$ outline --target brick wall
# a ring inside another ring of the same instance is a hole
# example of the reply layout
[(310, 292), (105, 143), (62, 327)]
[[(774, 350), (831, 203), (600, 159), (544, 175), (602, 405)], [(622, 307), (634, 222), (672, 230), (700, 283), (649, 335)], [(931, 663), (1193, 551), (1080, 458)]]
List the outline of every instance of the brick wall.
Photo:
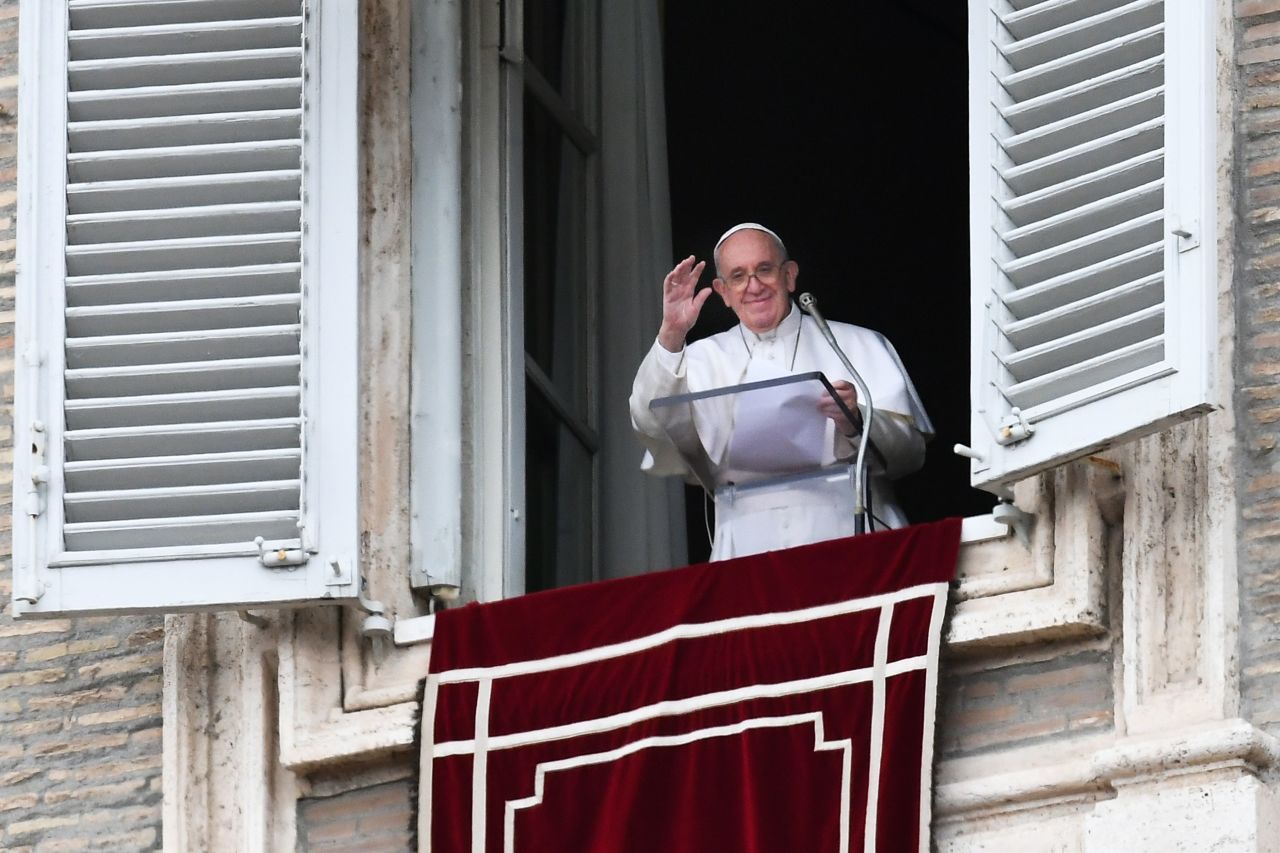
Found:
[(1280, 734), (1280, 452), (1276, 452), (1280, 429), (1280, 0), (1247, 0), (1235, 4), (1240, 103), (1236, 137), (1238, 163), (1236, 192), (1239, 261), (1236, 272), (1237, 387), (1236, 395), (1238, 454), (1241, 475), (1238, 496), (1242, 690), (1246, 716), (1273, 733)]
[(1050, 740), (1108, 731), (1114, 726), (1112, 676), (1113, 657), (1110, 651), (1087, 650), (1068, 652), (1048, 660), (1019, 663), (992, 660), (984, 664), (977, 661), (953, 661), (943, 664), (937, 719), (936, 750), (938, 759), (955, 758), (1041, 743)]
[(0, 851), (142, 850), (159, 848), (161, 809), (161, 675), (162, 625), (159, 619), (106, 618), (16, 622), (7, 615), (12, 591), (10, 497), (12, 440), (14, 280), (15, 153), (17, 65), (17, 1), (0, 0), (0, 382), (3, 386), (3, 406), (0, 410), (0, 451), (4, 458), (0, 488), (0, 713)]
[(412, 805), (412, 782), (408, 779), (357, 789), (325, 797), (311, 797), (300, 800), (298, 806), (298, 850), (302, 853), (403, 853), (416, 850), (413, 839), (416, 817)]

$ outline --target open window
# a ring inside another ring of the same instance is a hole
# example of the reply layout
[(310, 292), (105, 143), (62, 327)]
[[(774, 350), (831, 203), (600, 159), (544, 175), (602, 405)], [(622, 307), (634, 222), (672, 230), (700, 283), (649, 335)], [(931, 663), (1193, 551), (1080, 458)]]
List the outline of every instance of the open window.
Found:
[(174, 610), (351, 598), (357, 593), (356, 443), (357, 53), (355, 4), (273, 0), (229, 0), (219, 3), (24, 0), (21, 5), (18, 302), (19, 365), (15, 405), (15, 612), (19, 615), (130, 609)]
[[(707, 257), (722, 229), (736, 222), (756, 219), (779, 231), (800, 268), (798, 291), (812, 291), (827, 317), (881, 330), (896, 346), (938, 430), (922, 470), (898, 483), (898, 496), (912, 521), (989, 512), (994, 499), (968, 487), (964, 460), (952, 454), (952, 445), (968, 441), (968, 308), (966, 24), (963, 4), (902, 2), (842, 5), (806, 1), (787, 4), (785, 15), (770, 3), (667, 4), (665, 28), (673, 223), (677, 256)], [(712, 334), (736, 321), (714, 296), (708, 303), (694, 335)], [(691, 553), (706, 552), (701, 493), (689, 499)]]
[[(619, 561), (617, 542), (672, 539), (633, 476), (637, 454), (623, 416), (623, 391), (657, 327), (657, 284), (675, 256), (706, 255), (726, 224), (757, 218), (781, 232), (801, 269), (800, 288), (816, 293), (828, 316), (878, 329), (895, 343), (939, 430), (923, 470), (898, 486), (909, 518), (983, 517), (995, 502), (989, 490), (1206, 407), (1212, 272), (1187, 220), (1209, 235), (1210, 70), (1203, 21), (1150, 0), (976, 0), (966, 5), (906, 1), (843, 7), (809, 0), (793, 3), (609, 4), (566, 2), (463, 5), (463, 55), (437, 115), (414, 131), (428, 167), (414, 181), (431, 192), (458, 180), (463, 219), (415, 219), (415, 300), (423, 293), (414, 372), (453, 387), (448, 395), (420, 394), (423, 425), (439, 424), (437, 398), (458, 403), (443, 431), (414, 429), (416, 437), (450, 436), (426, 462), (415, 461), (416, 524), (450, 529), (419, 537), (427, 583), (462, 584), (481, 600), (590, 577)], [(660, 9), (662, 40), (636, 38), (625, 63), (609, 35)], [(665, 116), (664, 146), (623, 151), (635, 135), (616, 120)], [(440, 310), (463, 317), (460, 370), (435, 355), (448, 334)], [(687, 500), (691, 561), (706, 555), (702, 498)], [(733, 323), (729, 312), (712, 299), (695, 334), (710, 334)], [(609, 225), (627, 202), (643, 212), (671, 211), (670, 229), (656, 214)], [(429, 493), (445, 474), (460, 486), (434, 490), (455, 506), (446, 513)], [(1029, 440), (1007, 423), (1015, 404), (1032, 429)], [(969, 444), (983, 460), (975, 471), (951, 448)], [(453, 253), (432, 252), (442, 233), (460, 234)], [(1159, 270), (1127, 262), (1138, 249), (1160, 259)], [(1051, 400), (1019, 396), (1036, 382), (1059, 395)], [(647, 78), (643, 60), (664, 60), (664, 80)], [(449, 24), (425, 55), (447, 54)], [(1192, 93), (1175, 106), (1163, 94), (1173, 85)], [(455, 302), (440, 301), (449, 281), (459, 282)], [(636, 566), (669, 566), (678, 560), (648, 559)], [(462, 116), (455, 143), (448, 116)]]
[[(675, 255), (707, 255), (721, 229), (754, 218), (780, 231), (801, 270), (798, 289), (815, 293), (827, 316), (884, 331), (899, 351), (938, 429), (923, 470), (899, 483), (899, 496), (912, 520), (987, 513), (993, 500), (970, 485), (996, 490), (1064, 461), (1208, 409), (1216, 292), (1213, 281), (1212, 236), (1212, 60), (1207, 12), (1149, 0), (972, 0), (968, 5), (904, 1), (840, 6), (803, 0), (780, 9), (769, 3), (668, 4), (665, 22)], [(696, 334), (713, 334), (734, 321), (713, 298)], [(691, 495), (689, 531), (696, 553), (703, 512), (701, 495)], [(970, 445), (980, 461), (954, 456), (955, 444)]]

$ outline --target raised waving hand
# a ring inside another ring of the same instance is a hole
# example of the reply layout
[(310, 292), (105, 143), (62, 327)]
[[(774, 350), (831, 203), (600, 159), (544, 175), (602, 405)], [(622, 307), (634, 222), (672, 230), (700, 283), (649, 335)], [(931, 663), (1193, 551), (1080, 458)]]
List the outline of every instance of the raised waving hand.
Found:
[(712, 291), (709, 287), (696, 292), (697, 284), (705, 267), (705, 261), (696, 261), (695, 256), (691, 255), (676, 265), (663, 281), (663, 318), (658, 337), (659, 343), (670, 352), (679, 352), (684, 345), (685, 338), (696, 322), (702, 308)]

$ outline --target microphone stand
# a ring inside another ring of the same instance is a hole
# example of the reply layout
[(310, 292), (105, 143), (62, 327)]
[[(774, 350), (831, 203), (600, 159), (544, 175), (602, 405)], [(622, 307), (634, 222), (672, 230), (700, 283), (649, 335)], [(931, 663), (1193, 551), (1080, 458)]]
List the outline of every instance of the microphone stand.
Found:
[(818, 310), (816, 297), (807, 292), (799, 295), (798, 301), (801, 309), (813, 318), (823, 336), (851, 377), (858, 393), (863, 422), (855, 463), (854, 487), (855, 495), (855, 536), (874, 529), (867, 508), (866, 455), (874, 412), (874, 406), (868, 387), (837, 342), (826, 321)]

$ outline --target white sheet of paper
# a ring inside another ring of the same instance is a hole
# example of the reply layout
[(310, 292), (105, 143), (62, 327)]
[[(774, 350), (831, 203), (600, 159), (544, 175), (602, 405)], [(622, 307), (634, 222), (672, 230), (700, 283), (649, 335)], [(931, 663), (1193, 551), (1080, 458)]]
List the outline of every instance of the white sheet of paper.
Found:
[(821, 388), (816, 382), (806, 382), (798, 385), (783, 385), (754, 391), (736, 398), (729, 456), (731, 467), (739, 471), (767, 473), (785, 473), (817, 468), (823, 463), (827, 420), (818, 408), (818, 398)]

